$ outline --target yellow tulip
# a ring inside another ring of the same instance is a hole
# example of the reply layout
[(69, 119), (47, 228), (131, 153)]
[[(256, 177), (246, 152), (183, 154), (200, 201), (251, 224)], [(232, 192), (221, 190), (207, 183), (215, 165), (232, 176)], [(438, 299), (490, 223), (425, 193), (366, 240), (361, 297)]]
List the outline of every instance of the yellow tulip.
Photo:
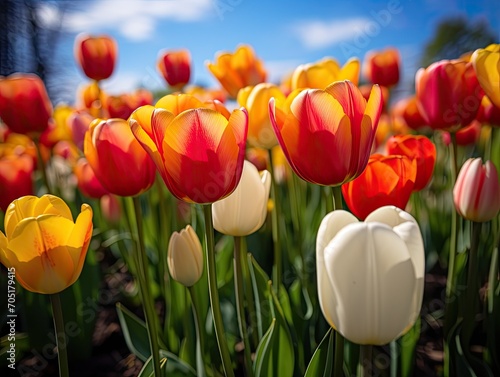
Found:
[(308, 88), (311, 89), (324, 89), (330, 84), (335, 81), (349, 80), (350, 81), (357, 85), (359, 80), (360, 62), (357, 58), (351, 58), (342, 68), (335, 59), (329, 58), (324, 58), (316, 62), (299, 65), (293, 72), (291, 80), (291, 90)]
[(168, 247), (167, 261), (170, 273), (173, 279), (187, 287), (193, 286), (200, 278), (203, 272), (203, 255), (201, 243), (194, 229), (189, 224), (179, 232), (174, 232), (171, 236)]
[(322, 220), (317, 237), (316, 254), (319, 302), (324, 316), (330, 325), (350, 341), (360, 344), (384, 345), (390, 342), (408, 331), (415, 322), (420, 312), (423, 297), (425, 264), (423, 241), (418, 224), (411, 215), (393, 206), (385, 206), (376, 210), (369, 215), (364, 222), (360, 222), (351, 213), (341, 210), (332, 211)]
[(8, 207), (4, 217), (5, 233), (0, 232), (0, 262), (8, 268), (15, 268), (16, 276), (20, 284), (29, 291), (46, 294), (58, 293), (73, 284), (78, 278), (81, 272), (92, 235), (92, 208), (86, 204), (82, 205), (80, 214), (74, 223), (70, 210), (64, 201), (56, 196), (45, 195), (39, 198), (34, 196), (25, 196), (15, 200)]
[(492, 44), (483, 49), (477, 49), (472, 55), (471, 60), (479, 82), (484, 91), (491, 101), (493, 103), (498, 107), (500, 107), (500, 44)]

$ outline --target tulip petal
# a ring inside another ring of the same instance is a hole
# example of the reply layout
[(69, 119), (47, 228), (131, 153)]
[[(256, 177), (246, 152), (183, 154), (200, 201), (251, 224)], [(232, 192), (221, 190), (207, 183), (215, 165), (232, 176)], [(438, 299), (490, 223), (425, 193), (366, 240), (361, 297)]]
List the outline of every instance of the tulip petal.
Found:
[(10, 268), (11, 264), (10, 260), (7, 258), (8, 252), (7, 254), (8, 246), (8, 241), (5, 235), (0, 230), (0, 263), (7, 267), (8, 268)]
[(329, 86), (324, 90), (336, 99), (341, 105), (345, 114), (350, 118), (353, 125), (360, 125), (366, 108), (366, 101), (357, 87), (355, 87), (353, 83), (349, 81), (338, 81), (329, 85)]
[(188, 94), (169, 94), (159, 99), (155, 105), (156, 108), (164, 109), (176, 115), (177, 115), (186, 110), (198, 108), (203, 107), (203, 104), (200, 100), (193, 96)]
[(341, 69), (338, 75), (338, 80), (348, 80), (352, 82), (353, 84), (357, 86), (359, 81), (360, 66), (360, 62), (359, 59), (355, 58), (350, 58), (344, 65)]
[(92, 235), (93, 227), (92, 220), (93, 212), (91, 207), (87, 204), (83, 204), (81, 207), (81, 212), (77, 218), (70, 236), (67, 241), (67, 250), (73, 261), (75, 267), (72, 279), (69, 284), (73, 284), (78, 278), (82, 270), (85, 259)]
[(66, 246), (68, 236), (72, 231), (74, 224), (64, 217), (53, 215), (43, 215), (36, 218), (28, 218), (21, 221), (17, 226), (9, 242), (9, 249), (12, 253), (10, 257), (19, 277), (30, 287), (35, 288), (34, 291), (42, 293), (56, 293), (66, 288), (73, 277), (75, 266)]
[(325, 264), (325, 257), (324, 255), (325, 249), (331, 240), (336, 236), (339, 231), (348, 225), (359, 222), (354, 215), (344, 210), (339, 210), (328, 213), (321, 222), (317, 235), (316, 246), (317, 281), (319, 293), (319, 302), (325, 317), (332, 327), (337, 328), (333, 319), (334, 313), (338, 304), (335, 294), (330, 284)]

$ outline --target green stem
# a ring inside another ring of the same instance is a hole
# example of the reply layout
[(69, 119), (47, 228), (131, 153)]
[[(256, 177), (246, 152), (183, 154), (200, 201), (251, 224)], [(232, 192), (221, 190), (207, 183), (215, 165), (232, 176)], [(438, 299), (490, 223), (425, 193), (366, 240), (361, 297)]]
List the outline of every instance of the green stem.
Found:
[(214, 234), (211, 203), (210, 204), (203, 205), (205, 224), (205, 230), (207, 254), (207, 270), (209, 291), (209, 295), (211, 306), (211, 310), (214, 323), (214, 327), (219, 350), (225, 374), (228, 377), (234, 377), (230, 355), (223, 325), (222, 315), (220, 310), (220, 306), (217, 283), (215, 259), (214, 240)]
[(137, 230), (137, 240), (138, 246), (136, 249), (136, 256), (138, 265), (137, 272), (144, 309), (146, 322), (153, 361), (154, 371), (156, 377), (161, 376), (160, 360), (158, 339), (157, 320), (154, 306), (154, 302), (151, 296), (148, 275), (148, 266), (149, 264), (145, 248), (142, 218), (142, 212), (139, 197), (133, 197), (133, 201)]
[(370, 377), (375, 374), (373, 369), (374, 367), (374, 363), (372, 362), (373, 346), (371, 345), (361, 345), (360, 348), (360, 373), (361, 377)]
[(195, 321), (195, 326), (196, 334), (198, 341), (199, 353), (200, 351), (203, 367), (202, 365), (203, 370), (197, 372), (201, 376), (206, 376), (205, 366), (204, 362), (205, 348), (204, 328), (200, 310), (197, 306), (198, 301), (196, 297), (196, 291), (192, 286), (187, 288), (191, 297), (192, 309)]
[[(67, 351), (67, 338), (65, 332), (64, 322), (62, 308), (59, 293), (55, 293), (50, 295), (51, 304), (53, 313), (54, 326), (56, 337), (58, 355), (59, 371), (59, 377), (69, 377), (69, 373)], [(64, 337), (64, 344), (60, 344), (60, 336)]]
[(474, 328), (475, 317), (477, 312), (478, 302), (478, 292), (479, 288), (478, 283), (478, 254), (482, 222), (472, 222), (471, 246), (469, 251), (468, 262), (467, 287), (466, 294), (466, 303), (465, 307), (463, 327), (464, 327), (464, 343), (467, 353), (469, 353), (469, 344)]
[(341, 377), (345, 374), (343, 374), (344, 351), (344, 337), (337, 331), (336, 330), (335, 337), (335, 344), (334, 367), (334, 374), (332, 374), (336, 377)]
[(252, 340), (252, 349), (257, 348), (259, 342), (257, 330), (257, 326), (255, 322), (256, 318), (256, 311), (253, 294), (249, 268), (248, 263), (246, 243), (244, 238), (241, 239), (242, 256), (241, 261), (243, 277), (245, 282), (244, 287), (244, 293), (247, 299), (247, 307), (249, 322), (250, 333)]
[(281, 284), (282, 278), (282, 254), (280, 238), (279, 217), (281, 214), (280, 202), (278, 196), (277, 184), (274, 172), (274, 164), (272, 156), (272, 152), (273, 151), (269, 150), (269, 169), (273, 180), (272, 182), (271, 197), (273, 201), (274, 205), (272, 212), (272, 231), (274, 247), (274, 263), (273, 274), (274, 288), (278, 291)]
[(53, 192), (49, 183), (48, 177), (47, 175), (46, 166), (41, 154), (40, 143), (39, 138), (35, 138), (34, 141), (36, 151), (37, 155), (38, 167), (42, 174), (42, 179), (43, 183), (46, 188), (48, 194), (53, 194)]
[(329, 186), (322, 186), (321, 189), (322, 189), (324, 201), (325, 201), (326, 211), (327, 214), (331, 212), (335, 209), (334, 203), (334, 199), (332, 195), (332, 192)]
[(343, 209), (342, 194), (341, 190), (341, 186), (333, 186), (332, 189), (334, 205), (334, 209), (336, 210)]
[(243, 285), (241, 249), (242, 238), (235, 235), (234, 240), (234, 280), (237, 309), (238, 323), (240, 332), (244, 345), (244, 353), (246, 376), (253, 377), (253, 372), (250, 345), (247, 332), (247, 326), (245, 318)]

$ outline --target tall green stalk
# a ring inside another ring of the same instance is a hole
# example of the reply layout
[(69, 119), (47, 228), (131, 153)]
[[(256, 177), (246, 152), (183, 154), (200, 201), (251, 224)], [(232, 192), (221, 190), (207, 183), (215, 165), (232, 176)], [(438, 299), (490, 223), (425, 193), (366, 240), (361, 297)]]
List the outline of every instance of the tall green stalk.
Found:
[(278, 196), (277, 183), (274, 170), (274, 162), (272, 156), (272, 150), (269, 150), (269, 168), (272, 178), (271, 197), (273, 201), (274, 205), (272, 212), (272, 232), (274, 247), (274, 255), (273, 278), (273, 287), (278, 291), (281, 284), (282, 278), (282, 254), (280, 236), (279, 221), (279, 217), (281, 214), (281, 205)]
[(237, 309), (238, 323), (240, 332), (244, 345), (244, 353), (246, 376), (249, 377), (253, 377), (253, 369), (252, 365), (250, 343), (248, 338), (244, 307), (244, 294), (243, 285), (241, 249), (242, 238), (235, 236), (234, 239), (234, 280)]
[(234, 377), (234, 373), (223, 325), (222, 314), (221, 314), (217, 283), (215, 259), (214, 233), (211, 204), (205, 204), (203, 208), (205, 224), (205, 229), (207, 256), (207, 270), (209, 291), (209, 295), (211, 306), (211, 310), (214, 323), (214, 327), (219, 350), (224, 370), (226, 377)]
[(60, 377), (69, 377), (69, 372), (67, 350), (67, 341), (66, 339), (63, 346), (60, 342), (59, 337), (60, 334), (65, 337), (65, 329), (62, 308), (59, 293), (55, 293), (50, 295), (50, 299), (53, 313), (54, 325), (57, 347), (58, 354), (59, 374)]
[(144, 310), (153, 362), (154, 372), (156, 377), (161, 376), (160, 357), (159, 351), (158, 336), (157, 319), (153, 299), (151, 295), (148, 276), (148, 266), (149, 264), (145, 248), (142, 218), (142, 212), (139, 197), (133, 197), (133, 203), (137, 229), (137, 241), (136, 254), (137, 272)]

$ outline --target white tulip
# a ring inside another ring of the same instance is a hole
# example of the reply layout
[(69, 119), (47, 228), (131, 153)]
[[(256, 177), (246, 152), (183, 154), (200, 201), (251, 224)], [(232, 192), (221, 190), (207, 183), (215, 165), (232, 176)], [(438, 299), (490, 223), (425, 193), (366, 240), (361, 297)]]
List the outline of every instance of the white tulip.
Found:
[(167, 261), (170, 273), (172, 278), (185, 286), (189, 287), (195, 284), (201, 277), (203, 270), (203, 255), (202, 246), (196, 233), (190, 225), (188, 225), (179, 232), (174, 232), (171, 236), (168, 247)]
[(267, 205), (271, 182), (271, 178), (270, 173), (266, 170), (260, 173), (254, 165), (248, 161), (244, 161), (243, 169), (240, 181), (232, 194), (227, 197), (212, 204), (213, 218), (214, 228), (221, 233), (234, 236), (245, 236), (253, 233), (259, 229), (263, 224), (267, 215)]
[(424, 267), (425, 263), (423, 243), (418, 224), (412, 216), (394, 206), (385, 206), (371, 213), (364, 222), (359, 222), (351, 213), (341, 210), (331, 212), (323, 220), (318, 232), (316, 250), (319, 304), (328, 323), (350, 341), (360, 344), (384, 345), (399, 337), (409, 330), (418, 317), (422, 301), (424, 285)]

